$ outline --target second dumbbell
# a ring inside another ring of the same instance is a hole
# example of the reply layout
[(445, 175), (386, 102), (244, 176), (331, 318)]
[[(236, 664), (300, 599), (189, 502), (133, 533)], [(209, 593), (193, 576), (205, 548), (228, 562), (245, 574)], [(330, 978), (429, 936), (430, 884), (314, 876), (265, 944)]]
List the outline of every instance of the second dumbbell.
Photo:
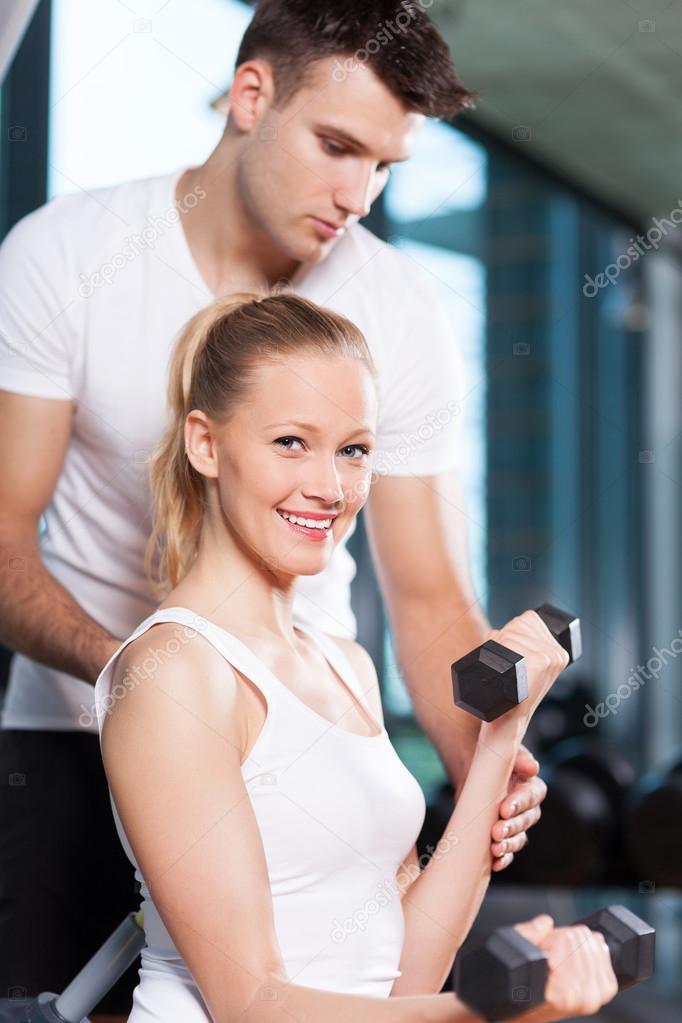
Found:
[[(513, 927), (500, 927), (485, 939), (462, 949), (456, 959), (453, 979), (455, 992), (460, 1000), (487, 1021), (510, 1019), (532, 1009), (545, 1001), (545, 988), (549, 973), (547, 953), (527, 940)], [(613, 905), (599, 910), (578, 922), (603, 935), (609, 948), (612, 965), (620, 991), (650, 977), (654, 972), (655, 930), (622, 905)]]

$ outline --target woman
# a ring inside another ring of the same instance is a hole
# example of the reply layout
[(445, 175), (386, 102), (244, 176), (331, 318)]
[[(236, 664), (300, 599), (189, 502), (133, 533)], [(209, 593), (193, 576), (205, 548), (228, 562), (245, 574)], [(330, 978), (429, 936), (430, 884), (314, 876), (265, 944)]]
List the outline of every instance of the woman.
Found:
[[(530, 698), (496, 723), (483, 725), (473, 764), (446, 833), (420, 875), (415, 845), (426, 811), (422, 791), (396, 755), (383, 725), (378, 684), (372, 661), (360, 645), (293, 623), (296, 577), (321, 572), (368, 496), (378, 402), (376, 375), (364, 338), (350, 321), (290, 293), (263, 297), (245, 293), (221, 299), (189, 321), (174, 350), (169, 379), (170, 424), (152, 460), (153, 527), (145, 566), (164, 599), (112, 656), (96, 682), (96, 700), (103, 755), (119, 835), (142, 884), (147, 942), (129, 1023), (318, 1020), (464, 1021), (476, 1018), (451, 995), (438, 994), (484, 895), (491, 871), (489, 837), (529, 717), (567, 658), (532, 611), (494, 635), (527, 655)], [(527, 926), (562, 965), (553, 971), (548, 1001), (535, 1020), (595, 1011), (616, 989), (603, 939), (580, 928), (554, 932), (546, 918)]]

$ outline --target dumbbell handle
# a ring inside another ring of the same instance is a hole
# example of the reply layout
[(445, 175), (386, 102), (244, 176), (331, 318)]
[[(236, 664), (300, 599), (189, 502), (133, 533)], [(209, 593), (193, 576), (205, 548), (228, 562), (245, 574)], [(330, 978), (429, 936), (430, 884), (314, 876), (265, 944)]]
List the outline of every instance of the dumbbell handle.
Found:
[[(543, 1003), (549, 971), (548, 958), (544, 951), (521, 935), (513, 926), (496, 928), (485, 943), (494, 952), (496, 943), (504, 949), (504, 953), (516, 968), (524, 966), (523, 977), (509, 975), (504, 990), (497, 991), (496, 1007), (481, 1011), (482, 999), (490, 1007), (488, 999), (491, 988), (499, 978), (490, 971), (467, 976), (467, 956), (459, 955), (455, 963), (454, 990), (459, 999), (490, 1022), (513, 1018)], [(622, 905), (603, 908), (577, 922), (603, 934), (609, 948), (613, 969), (619, 985), (619, 991), (651, 976), (654, 968), (655, 930)]]

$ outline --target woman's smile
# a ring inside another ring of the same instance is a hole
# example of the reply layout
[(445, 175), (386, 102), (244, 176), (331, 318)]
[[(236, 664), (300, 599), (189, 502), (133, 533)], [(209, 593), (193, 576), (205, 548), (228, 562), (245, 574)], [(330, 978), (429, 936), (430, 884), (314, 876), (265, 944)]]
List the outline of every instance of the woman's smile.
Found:
[[(324, 519), (318, 519), (319, 512), (306, 515), (296, 515), (277, 509), (277, 515), (288, 528), (314, 541), (321, 541), (332, 537), (332, 530), (331, 526), (335, 517), (331, 515)], [(314, 521), (318, 523), (313, 526), (306, 524)]]

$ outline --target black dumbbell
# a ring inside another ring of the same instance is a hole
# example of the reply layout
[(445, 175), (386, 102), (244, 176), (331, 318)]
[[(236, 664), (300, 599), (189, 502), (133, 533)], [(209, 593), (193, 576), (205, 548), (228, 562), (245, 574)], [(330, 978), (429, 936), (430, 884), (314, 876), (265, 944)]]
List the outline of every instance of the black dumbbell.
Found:
[[(528, 694), (526, 667), (524, 657), (491, 639), (462, 657), (451, 666), (452, 685), (455, 704), (482, 720), (489, 722), (497, 718), (526, 699)], [(572, 663), (582, 654), (582, 648), (579, 618), (552, 605), (546, 603), (535, 609), (554, 637), (567, 652)]]
[[(484, 1019), (490, 1021), (509, 1019), (526, 1012), (544, 1002), (549, 960), (544, 951), (524, 938), (512, 927), (499, 927), (481, 942), (463, 948), (457, 956), (454, 971), (454, 991), (458, 998)], [(615, 905), (600, 910), (577, 922), (604, 935), (609, 948), (613, 968), (620, 990), (651, 976), (654, 968), (655, 930), (623, 906)]]
[(666, 771), (658, 771), (645, 775), (632, 790), (627, 800), (624, 815), (624, 836), (627, 853), (633, 867), (640, 878), (662, 885), (682, 886), (682, 755), (678, 753), (678, 760)]
[(618, 857), (623, 806), (636, 777), (635, 769), (625, 755), (598, 739), (572, 738), (560, 743), (549, 751), (543, 761), (541, 775), (549, 788), (542, 804), (542, 816), (533, 829), (528, 846), (521, 857), (512, 864), (514, 881), (524, 883), (569, 885), (602, 880), (605, 870)]

